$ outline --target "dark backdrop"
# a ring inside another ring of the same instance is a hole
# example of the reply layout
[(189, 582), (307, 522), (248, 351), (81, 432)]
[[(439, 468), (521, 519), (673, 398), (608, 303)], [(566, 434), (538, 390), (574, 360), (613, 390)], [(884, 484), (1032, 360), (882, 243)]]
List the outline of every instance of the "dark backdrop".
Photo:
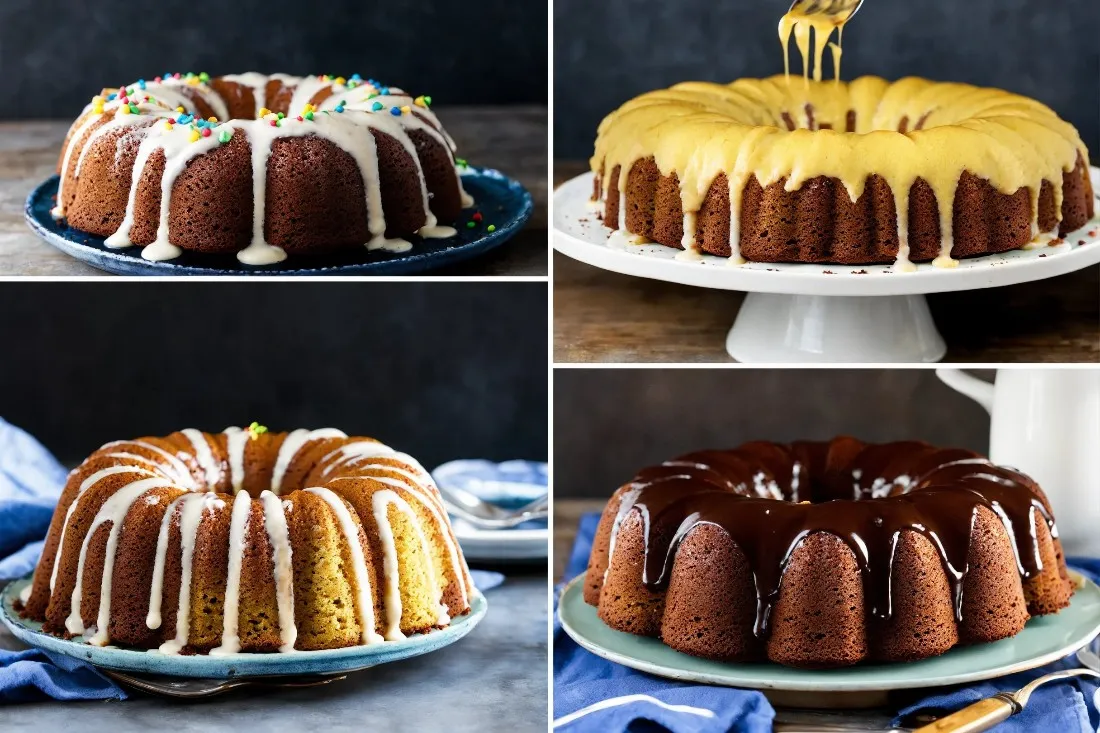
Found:
[(238, 0), (212, 3), (140, 0), (2, 0), (0, 10), (0, 118), (71, 117), (103, 86), (116, 86), (171, 71), (206, 71), (214, 75), (247, 71), (349, 75), (356, 72), (419, 94), (429, 94), (440, 105), (547, 102), (547, 12), (545, 3), (504, 0), (416, 0), (407, 3), (382, 0), (332, 0), (297, 2), (290, 0)]
[[(1100, 156), (1100, 1), (1091, 0), (867, 0), (844, 33), (843, 79), (872, 74), (894, 79), (909, 75), (998, 87), (1042, 100), (1077, 127), (1096, 158)], [(641, 93), (687, 80), (726, 82), (742, 77), (761, 77), (783, 72), (782, 55), (777, 33), (778, 21), (791, 0), (555, 0), (555, 158), (589, 158), (598, 121), (626, 100)], [(802, 72), (797, 50), (791, 42), (792, 71)], [(833, 76), (831, 61), (824, 62), (826, 78)]]
[(108, 440), (166, 433), (189, 426), (212, 431), (258, 421), (274, 430), (333, 426), (351, 434), (370, 435), (419, 458), (428, 468), (456, 457), (547, 459), (547, 386), (546, 289), (542, 283), (233, 283), (7, 283), (0, 290), (0, 416), (34, 433), (70, 466)]
[[(986, 412), (974, 402), (943, 385), (930, 369), (858, 370), (809, 369), (597, 370), (557, 369), (554, 377), (554, 496), (605, 498), (641, 468), (698, 449), (732, 447), (750, 440), (828, 439), (842, 433), (870, 441), (917, 439), (984, 452), (988, 449), (989, 420)], [(993, 373), (976, 372), (989, 379)]]

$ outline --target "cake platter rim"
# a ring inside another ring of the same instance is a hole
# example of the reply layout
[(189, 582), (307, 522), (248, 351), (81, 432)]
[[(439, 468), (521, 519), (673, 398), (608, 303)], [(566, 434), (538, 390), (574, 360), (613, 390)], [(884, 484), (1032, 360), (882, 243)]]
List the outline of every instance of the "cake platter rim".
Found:
[[(51, 246), (80, 261), (102, 271), (126, 276), (271, 277), (302, 276), (386, 276), (422, 273), (470, 259), (503, 245), (525, 227), (534, 212), (534, 201), (531, 193), (522, 183), (495, 169), (470, 165), (459, 174), (463, 183), (473, 181), (474, 193), (491, 194), (485, 205), (475, 198), (475, 206), (465, 209), (456, 225), (461, 239), (469, 238), (462, 226), (476, 212), (481, 212), (484, 220), (476, 236), (458, 245), (424, 249), (433, 245), (417, 244), (407, 253), (371, 253), (371, 261), (309, 266), (301, 266), (310, 260), (297, 257), (272, 266), (249, 266), (220, 257), (218, 266), (202, 263), (202, 256), (183, 255), (189, 264), (179, 264), (177, 260), (154, 262), (140, 258), (140, 246), (114, 251), (102, 245), (103, 237), (87, 234), (55, 222), (49, 213), (60, 177), (55, 173), (32, 188), (24, 204), (24, 219), (34, 234)], [(344, 253), (320, 258), (327, 263), (337, 256), (342, 260), (352, 256)], [(489, 213), (496, 206), (502, 221), (489, 220)], [(492, 233), (484, 230), (489, 223), (496, 227)]]
[(483, 619), (488, 609), (488, 603), (483, 593), (475, 589), (470, 598), (471, 612), (452, 620), (447, 628), (434, 630), (426, 634), (414, 634), (402, 640), (330, 650), (296, 651), (289, 653), (238, 653), (221, 656), (201, 655), (165, 655), (155, 651), (93, 646), (83, 641), (66, 640), (41, 632), (41, 624), (20, 617), (12, 606), (19, 593), (31, 580), (32, 574), (9, 582), (0, 592), (0, 619), (14, 636), (28, 645), (50, 652), (58, 653), (107, 669), (149, 674), (214, 679), (241, 679), (254, 677), (293, 676), (352, 672), (433, 652), (455, 643), (470, 633)]
[[(963, 672), (946, 673), (939, 667), (949, 667), (961, 657), (993, 657), (991, 653), (1030, 641), (1037, 636), (1036, 631), (1053, 635), (1060, 623), (1065, 623), (1064, 608), (1059, 614), (1031, 619), (1020, 634), (997, 642), (967, 647), (956, 647), (943, 655), (913, 662), (865, 665), (825, 670), (798, 669), (767, 662), (735, 664), (697, 658), (671, 649), (655, 639), (612, 630), (595, 616), (596, 611), (583, 600), (583, 574), (567, 583), (558, 596), (558, 617), (565, 633), (584, 649), (612, 662), (669, 679), (760, 690), (817, 693), (880, 692), (895, 690), (939, 687), (986, 680), (1039, 667), (1055, 661), (1086, 645), (1100, 633), (1100, 587), (1074, 570), (1069, 571), (1079, 585), (1069, 606), (1082, 613), (1093, 612), (1091, 626), (1041, 654), (1013, 660), (1009, 663)], [(602, 628), (601, 640), (590, 638), (583, 629), (594, 624)], [(654, 657), (673, 660), (673, 664), (653, 662)], [(576, 618), (574, 610), (582, 614), (586, 612), (593, 618)], [(614, 639), (614, 648), (607, 646), (602, 637)]]
[[(957, 268), (941, 268), (928, 263), (918, 263), (916, 272), (893, 272), (893, 265), (855, 265), (752, 262), (732, 267), (725, 258), (705, 254), (698, 262), (676, 259), (679, 251), (659, 244), (614, 246), (607, 244), (611, 230), (603, 226), (590, 204), (594, 173), (588, 171), (564, 182), (553, 191), (553, 247), (564, 255), (596, 267), (618, 273), (688, 285), (718, 289), (798, 295), (863, 296), (914, 295), (1005, 286), (1058, 276), (1100, 263), (1100, 167), (1089, 166), (1098, 208), (1093, 218), (1078, 230), (1066, 235), (1064, 244), (963, 259)], [(1091, 227), (1097, 234), (1087, 234)]]

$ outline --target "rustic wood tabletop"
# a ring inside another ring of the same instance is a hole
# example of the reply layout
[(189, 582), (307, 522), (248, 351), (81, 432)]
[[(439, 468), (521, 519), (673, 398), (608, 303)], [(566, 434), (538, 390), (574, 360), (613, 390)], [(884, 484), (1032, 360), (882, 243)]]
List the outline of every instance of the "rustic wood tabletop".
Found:
[[(578, 262), (558, 253), (554, 253), (554, 362), (731, 362), (723, 342), (745, 295), (741, 292), (704, 289), (612, 273)], [(943, 362), (979, 363), (1100, 362), (1100, 267), (1092, 267), (1067, 275), (1013, 286), (928, 295), (928, 301), (934, 318), (949, 348)], [(585, 162), (555, 161), (554, 187), (589, 169)]]
[[(536, 211), (524, 230), (503, 246), (469, 261), (429, 272), (435, 276), (546, 276), (548, 265), (546, 156), (547, 110), (541, 106), (508, 107), (442, 107), (437, 110), (441, 120), (455, 140), (461, 155), (474, 165), (495, 168), (522, 182), (534, 197)], [(102, 272), (80, 262), (38, 239), (24, 223), (23, 205), (31, 189), (54, 173), (59, 151), (71, 120), (0, 122), (0, 276), (105, 276)]]

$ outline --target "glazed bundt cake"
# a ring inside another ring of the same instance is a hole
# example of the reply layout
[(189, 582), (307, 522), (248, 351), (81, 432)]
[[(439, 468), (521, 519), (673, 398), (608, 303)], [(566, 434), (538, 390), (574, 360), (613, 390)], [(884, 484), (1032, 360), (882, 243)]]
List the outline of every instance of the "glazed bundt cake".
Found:
[(743, 79), (727, 85), (693, 82), (637, 96), (602, 120), (590, 166), (596, 175), (593, 201), (601, 207), (604, 224), (633, 243), (655, 242), (684, 250), (681, 257), (696, 258), (705, 253), (740, 261), (861, 264), (896, 263), (896, 270), (912, 270), (911, 263), (932, 260), (939, 266), (953, 266), (961, 258), (1027, 247), (1080, 228), (1094, 215), (1087, 151), (1075, 129), (1040, 102), (1002, 90), (908, 78), (893, 83), (874, 77), (827, 82), (778, 76), (765, 79)]
[(1068, 605), (1072, 590), (1050, 506), (1039, 487), (1028, 477), (967, 450), (937, 448), (919, 441), (873, 445), (842, 436), (829, 442), (749, 443), (732, 450), (700, 451), (645, 469), (616, 492), (601, 516), (584, 582), (584, 599), (612, 629), (658, 638), (674, 649), (705, 658), (735, 662), (765, 660), (796, 667), (829, 668), (869, 661), (886, 662), (915, 660), (942, 654), (956, 645), (994, 641), (1017, 634), (1031, 615), (1051, 614)]
[(411, 457), (370, 438), (350, 437), (335, 429), (273, 433), (255, 424), (248, 429), (230, 428), (216, 435), (188, 429), (170, 435), (112, 442), (96, 451), (71, 473), (53, 518), (33, 580), (21, 596), (23, 616), (44, 622), (45, 631), (66, 637), (83, 636), (96, 645), (116, 644), (177, 653), (292, 652), (370, 644), (447, 626), (452, 618), (469, 612), (474, 588), (439, 494), (428, 473)]
[(105, 237), (111, 249), (143, 244), (142, 258), (169, 260), (184, 252), (235, 253), (240, 262), (253, 265), (277, 263), (290, 255), (309, 255), (359, 248), (407, 251), (410, 237), (445, 238), (457, 234), (450, 226), (472, 202), (460, 183), (452, 141), (430, 109), (431, 97), (412, 97), (400, 89), (354, 77), (263, 75), (255, 73), (217, 77), (170, 74), (116, 89), (105, 89), (87, 106), (69, 130), (58, 162), (59, 185), (54, 216), (77, 230)]

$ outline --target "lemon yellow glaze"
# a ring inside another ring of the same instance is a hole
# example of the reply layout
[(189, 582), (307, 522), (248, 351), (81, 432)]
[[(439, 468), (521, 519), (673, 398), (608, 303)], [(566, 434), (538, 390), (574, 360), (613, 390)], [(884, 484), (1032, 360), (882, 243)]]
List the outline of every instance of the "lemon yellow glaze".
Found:
[[(740, 262), (738, 243), (741, 193), (753, 175), (763, 188), (785, 178), (785, 189), (792, 192), (819, 175), (839, 179), (853, 202), (862, 194), (869, 175), (879, 175), (892, 188), (898, 219), (898, 269), (910, 269), (908, 239), (909, 191), (918, 178), (926, 181), (937, 197), (942, 243), (936, 265), (952, 266), (952, 208), (960, 175), (966, 171), (986, 180), (1003, 195), (1025, 188), (1030, 192), (1032, 236), (1039, 237), (1038, 198), (1043, 179), (1051, 183), (1058, 217), (1061, 213), (1063, 172), (1074, 170), (1079, 152), (1086, 162), (1089, 155), (1075, 129), (1038, 101), (1000, 90), (953, 83), (938, 83), (913, 77), (891, 83), (874, 76), (848, 81), (789, 80), (780, 75), (764, 79), (742, 79), (727, 85), (691, 81), (636, 97), (605, 118), (600, 125), (591, 167), (600, 177), (600, 200), (606, 202), (614, 169), (619, 166), (619, 229), (625, 234), (625, 182), (634, 163), (652, 156), (662, 176), (677, 175), (683, 208), (685, 257), (699, 257), (694, 228), (696, 215), (717, 175), (725, 173), (729, 181), (732, 262)], [(850, 112), (854, 113), (854, 131), (846, 132)]]

